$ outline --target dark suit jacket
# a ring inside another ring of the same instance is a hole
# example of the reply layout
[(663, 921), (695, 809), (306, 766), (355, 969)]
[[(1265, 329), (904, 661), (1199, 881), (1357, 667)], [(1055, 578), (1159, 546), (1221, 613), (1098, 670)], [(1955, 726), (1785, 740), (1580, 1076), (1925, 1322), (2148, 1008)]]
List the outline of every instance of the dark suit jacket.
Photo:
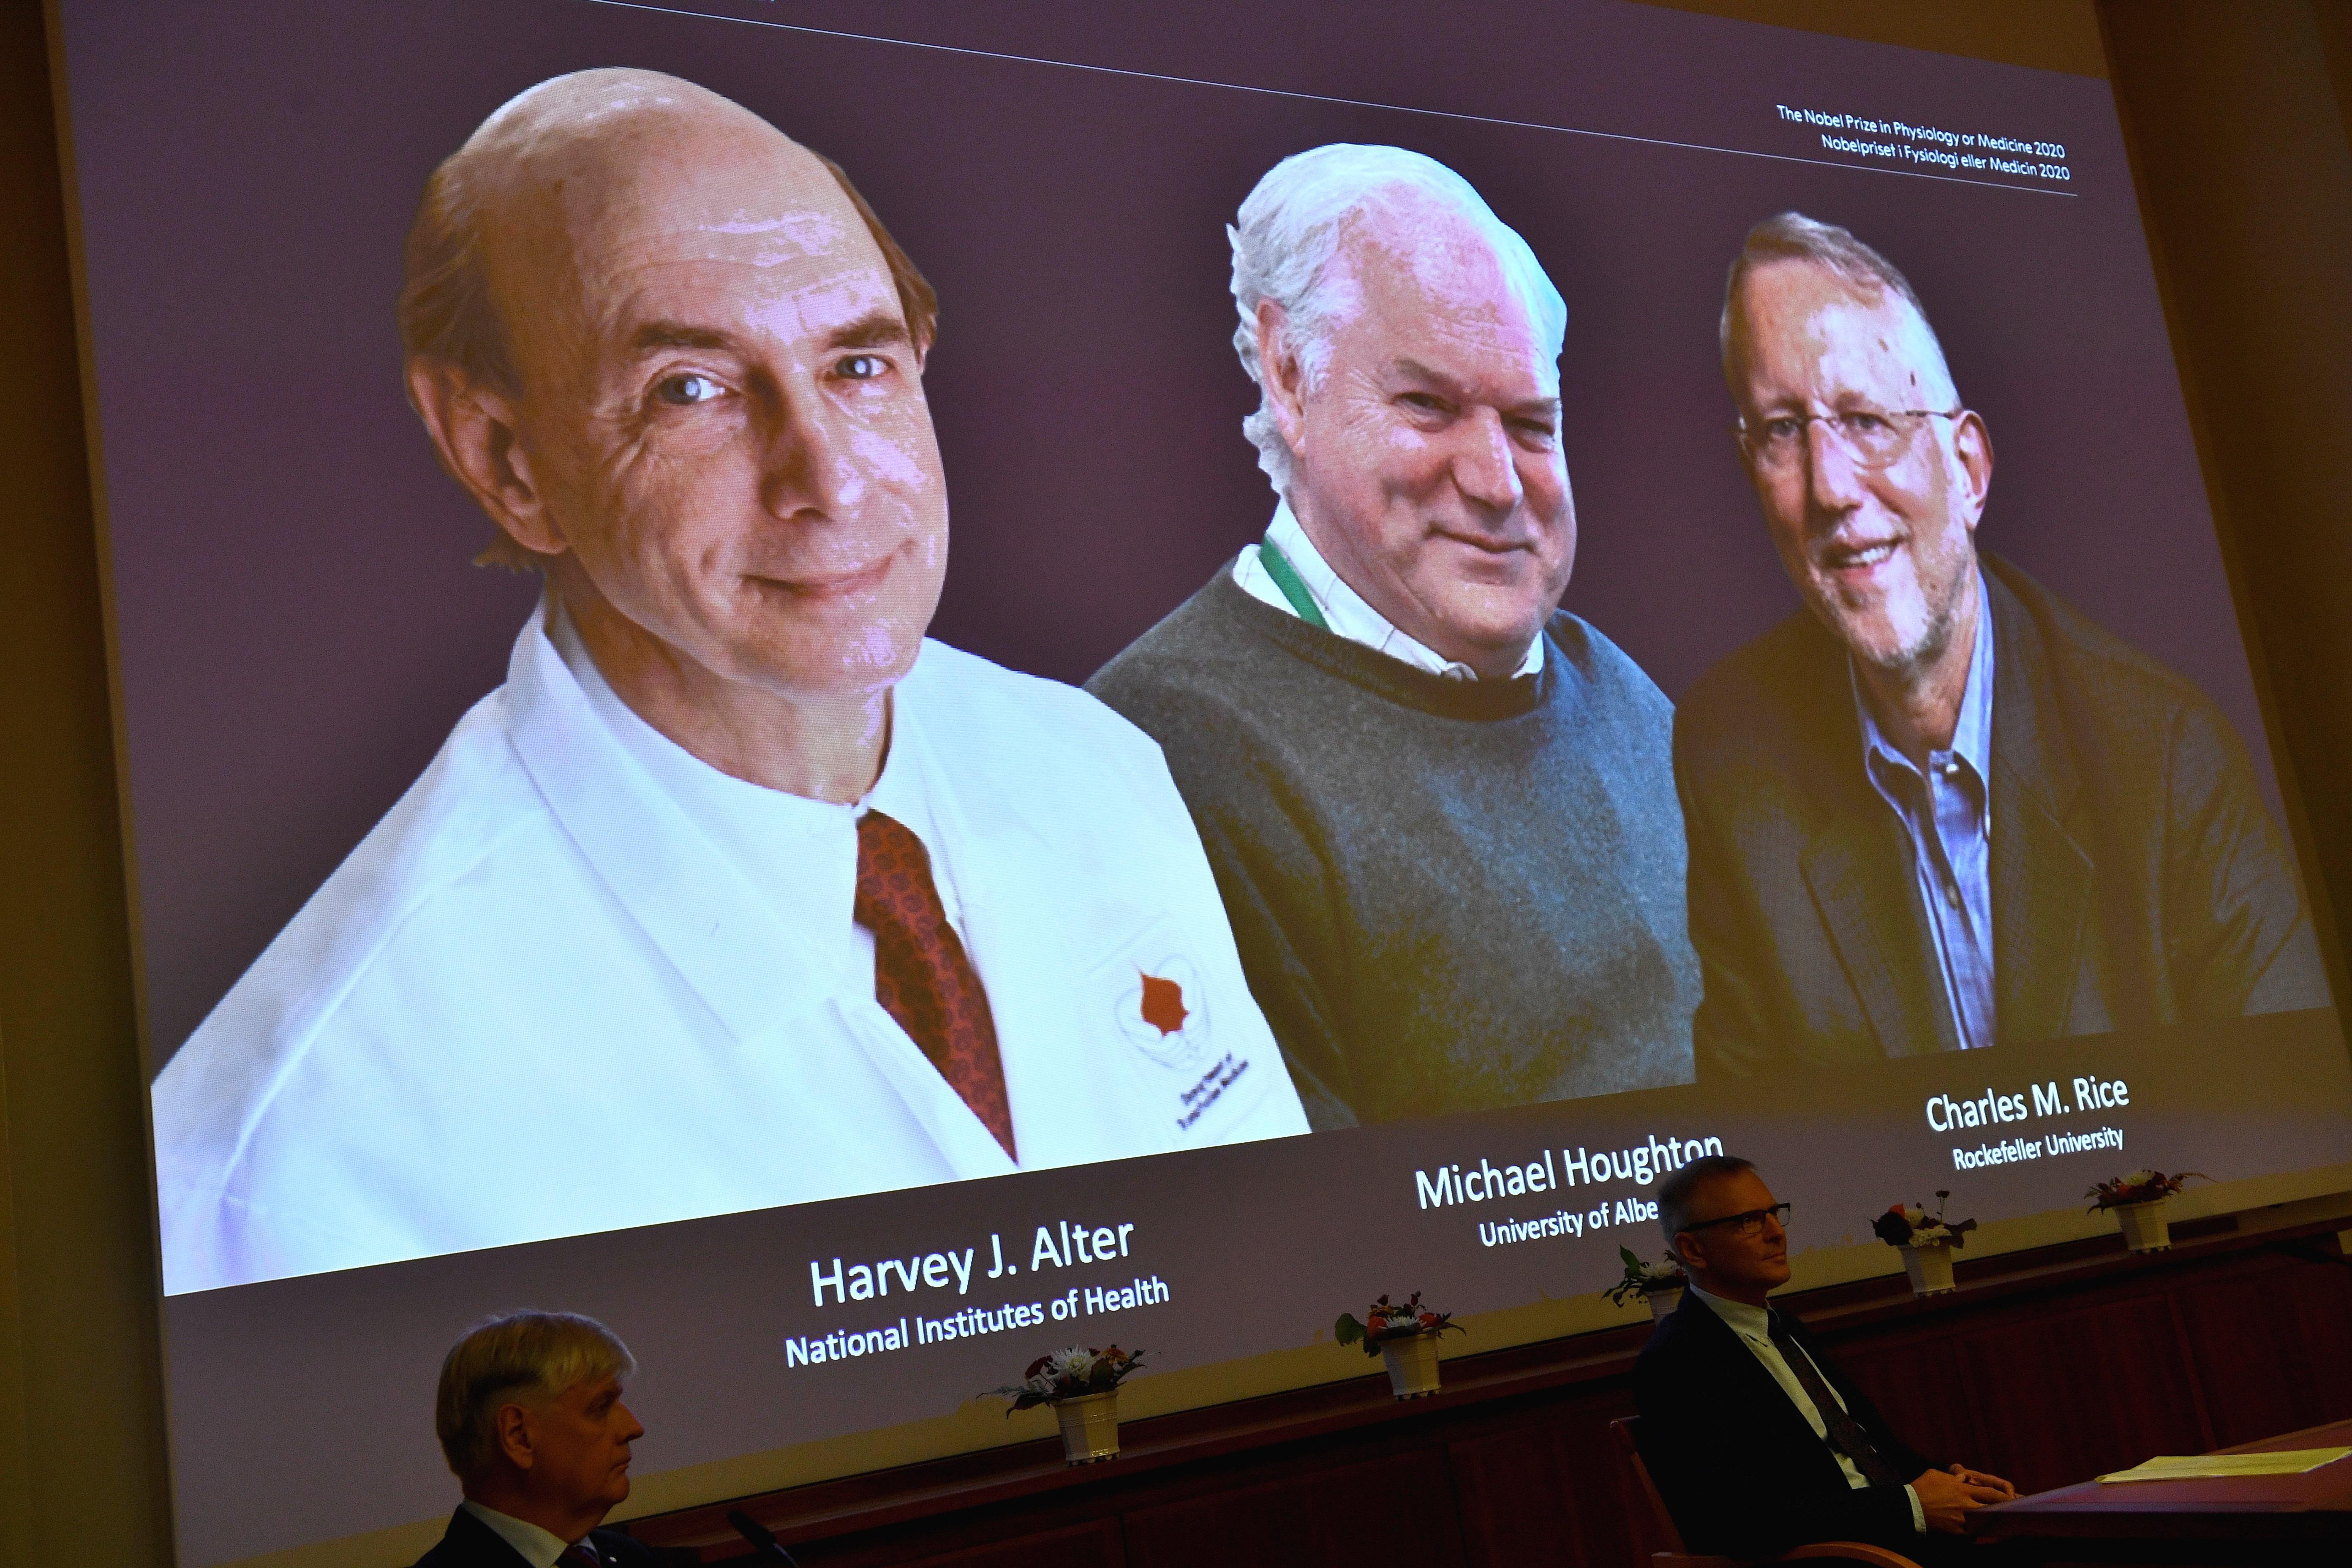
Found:
[[(414, 1568), (520, 1568), (525, 1559), (496, 1533), (462, 1507), (456, 1510), (440, 1542), (420, 1558)], [(621, 1531), (598, 1529), (588, 1539), (607, 1568), (656, 1568), (660, 1559), (649, 1549)]]
[[(2328, 1005), (2323, 973), (2283, 837), (2263, 805), (2242, 743), (2198, 689), (2093, 625), (2011, 566), (1983, 557), (1995, 648), (1990, 868), (1998, 1040), (2007, 1043)], [(1674, 759), (1688, 841), (1689, 912), (1705, 988), (1694, 1029), (1701, 1078), (1745, 1074), (1789, 1063), (1847, 1063), (1957, 1048), (1958, 1042), (1902, 826), (1869, 784), (1845, 647), (1808, 612), (1723, 659), (1696, 684), (1677, 711)]]
[[(1853, 1489), (1832, 1451), (1752, 1352), (1694, 1292), (1686, 1292), (1678, 1309), (1657, 1326), (1638, 1361), (1634, 1380), (1643, 1458), (1691, 1552), (1766, 1557), (1800, 1544), (1832, 1540), (1863, 1541), (1914, 1554), (1922, 1539), (1914, 1529), (1909, 1499), (1900, 1486)], [(1790, 1316), (1790, 1331), (1891, 1466), (1906, 1482), (1933, 1466), (1893, 1434), (1873, 1404), (1833, 1366)]]

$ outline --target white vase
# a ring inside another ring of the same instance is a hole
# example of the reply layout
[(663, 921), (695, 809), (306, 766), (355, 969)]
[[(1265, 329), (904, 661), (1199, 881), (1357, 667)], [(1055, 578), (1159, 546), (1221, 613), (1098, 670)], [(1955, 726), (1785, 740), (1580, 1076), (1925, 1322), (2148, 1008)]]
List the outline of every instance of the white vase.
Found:
[(1915, 1294), (1922, 1297), (1949, 1292), (1955, 1289), (1952, 1250), (1949, 1244), (1938, 1244), (1916, 1247), (1905, 1246), (1901, 1248), (1906, 1272)]
[(1116, 1388), (1111, 1390), (1071, 1397), (1054, 1402), (1068, 1465), (1088, 1464), (1116, 1458), (1119, 1451)]
[(2168, 1208), (2168, 1199), (2160, 1197), (2149, 1201), (2116, 1205), (2114, 1210), (2128, 1252), (2138, 1253), (2169, 1249), (2170, 1244)]
[(1439, 1392), (1440, 1377), (1435, 1334), (1421, 1333), (1381, 1342), (1381, 1349), (1395, 1398), (1401, 1400), (1433, 1395)]
[(1683, 1298), (1684, 1290), (1679, 1287), (1670, 1289), (1652, 1292), (1646, 1298), (1654, 1321), (1662, 1321), (1676, 1310)]

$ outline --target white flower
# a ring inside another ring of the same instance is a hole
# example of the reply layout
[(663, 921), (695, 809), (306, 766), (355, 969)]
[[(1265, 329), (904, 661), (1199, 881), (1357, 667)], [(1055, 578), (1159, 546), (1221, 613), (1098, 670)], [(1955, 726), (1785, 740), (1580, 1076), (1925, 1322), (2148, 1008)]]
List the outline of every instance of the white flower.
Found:
[(1087, 1380), (1097, 1361), (1094, 1353), (1083, 1348), (1072, 1346), (1056, 1352), (1050, 1359), (1047, 1373), (1054, 1377), (1082, 1383)]
[(1906, 1205), (1903, 1211), (1906, 1222), (1916, 1231), (1927, 1225), (1927, 1216), (1924, 1207)]
[(2136, 1188), (2153, 1183), (2156, 1179), (2156, 1173), (2151, 1170), (2142, 1169), (2129, 1173), (2123, 1178), (2123, 1185)]

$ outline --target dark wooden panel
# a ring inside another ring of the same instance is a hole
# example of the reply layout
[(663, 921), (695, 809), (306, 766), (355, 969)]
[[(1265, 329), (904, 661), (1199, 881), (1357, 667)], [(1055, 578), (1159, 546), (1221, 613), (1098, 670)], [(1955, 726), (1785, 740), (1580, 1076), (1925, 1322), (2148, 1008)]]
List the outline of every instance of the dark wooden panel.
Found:
[(2352, 1268), (2281, 1260), (2273, 1267), (2185, 1283), (2173, 1293), (2189, 1354), (2220, 1445), (2234, 1445), (2352, 1415)]
[(1117, 1518), (1094, 1521), (1079, 1526), (1048, 1531), (976, 1545), (959, 1546), (936, 1554), (916, 1558), (894, 1556), (882, 1560), (908, 1568), (1126, 1568), (1122, 1530)]
[(1558, 1565), (1561, 1568), (1623, 1568), (1636, 1555), (1624, 1524), (1618, 1456), (1606, 1428), (1608, 1420), (1634, 1413), (1630, 1393), (1613, 1391), (1453, 1441), (1447, 1449), (1460, 1510), (1465, 1561), (1474, 1568), (1517, 1568), (1520, 1565)]
[(1167, 1504), (1133, 1509), (1126, 1515), (1127, 1562), (1134, 1568), (1195, 1568), (1206, 1563), (1227, 1568), (1299, 1568), (1300, 1564), (1399, 1562), (1436, 1568), (1463, 1563), (1453, 1491), (1441, 1449), (1412, 1449), (1329, 1468), (1297, 1470), (1277, 1480), (1234, 1488)]
[(2007, 1477), (2026, 1492), (2073, 1484), (2160, 1453), (2199, 1453), (2211, 1446), (2200, 1426), (2196, 1401), (2168, 1302), (2158, 1294), (2010, 1320), (1962, 1337), (1958, 1356), (1942, 1375), (1952, 1397), (1969, 1400), (1984, 1452), (1971, 1462)]
[(1963, 1462), (2000, 1472), (1985, 1455), (1986, 1446), (1971, 1400), (1956, 1396), (1957, 1368), (1951, 1363), (1948, 1334), (1907, 1334), (1896, 1339), (1874, 1338), (1837, 1348), (1838, 1365), (1877, 1405), (1894, 1432), (1932, 1463)]

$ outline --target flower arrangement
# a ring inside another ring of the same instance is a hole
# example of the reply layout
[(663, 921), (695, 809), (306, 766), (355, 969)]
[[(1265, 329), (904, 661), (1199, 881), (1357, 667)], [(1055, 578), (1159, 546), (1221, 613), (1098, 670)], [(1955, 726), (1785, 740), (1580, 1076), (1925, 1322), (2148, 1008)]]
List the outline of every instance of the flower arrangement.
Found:
[(1335, 1322), (1334, 1337), (1341, 1346), (1360, 1342), (1368, 1357), (1380, 1354), (1381, 1342), (1402, 1340), (1423, 1334), (1434, 1335), (1448, 1331), (1467, 1331), (1451, 1321), (1451, 1313), (1441, 1313), (1423, 1307), (1421, 1293), (1416, 1292), (1402, 1304), (1392, 1303), (1387, 1295), (1381, 1296), (1369, 1309), (1365, 1321), (1360, 1322), (1352, 1314), (1342, 1313)]
[(1023, 1383), (989, 1391), (1013, 1400), (1006, 1414), (1115, 1389), (1129, 1376), (1139, 1369), (1145, 1352), (1127, 1352), (1115, 1345), (1100, 1350), (1072, 1346), (1035, 1360), (1026, 1370)]
[(1938, 1207), (1932, 1216), (1921, 1206), (1895, 1204), (1873, 1222), (1874, 1232), (1889, 1246), (1918, 1247), (1946, 1245), (1961, 1248), (1966, 1234), (1978, 1226), (1975, 1220), (1948, 1221), (1943, 1212), (1949, 1190), (1937, 1190)]
[(1602, 1293), (1615, 1305), (1623, 1306), (1629, 1297), (1643, 1300), (1686, 1288), (1688, 1279), (1678, 1260), (1670, 1254), (1659, 1264), (1645, 1263), (1628, 1247), (1622, 1246), (1619, 1250), (1626, 1271), (1620, 1282)]
[(2098, 1212), (2128, 1205), (2151, 1202), (2179, 1194), (2189, 1179), (2212, 1180), (2202, 1173), (2184, 1172), (2171, 1174), (2145, 1169), (2100, 1182), (2084, 1194), (2095, 1200), (2086, 1212)]

